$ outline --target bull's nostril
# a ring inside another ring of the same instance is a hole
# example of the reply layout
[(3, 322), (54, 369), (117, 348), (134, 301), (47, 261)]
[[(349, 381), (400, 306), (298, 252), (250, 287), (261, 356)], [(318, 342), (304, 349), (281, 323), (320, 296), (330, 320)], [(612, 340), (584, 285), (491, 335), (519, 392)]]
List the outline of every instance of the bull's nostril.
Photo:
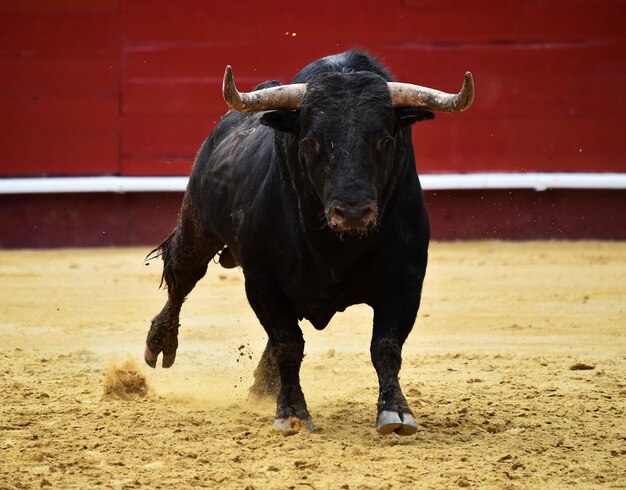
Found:
[(330, 210), (330, 221), (333, 226), (339, 226), (344, 222), (345, 218), (345, 209), (339, 206), (332, 206)]
[(374, 221), (375, 221), (376, 214), (373, 207), (370, 205), (365, 208), (362, 213), (361, 219), (362, 223), (366, 226), (370, 223)]
[(365, 205), (359, 204), (350, 205), (336, 204), (331, 205), (327, 212), (328, 223), (334, 229), (342, 231), (363, 231), (371, 227), (376, 223), (377, 217), (377, 208), (375, 204), (371, 203)]

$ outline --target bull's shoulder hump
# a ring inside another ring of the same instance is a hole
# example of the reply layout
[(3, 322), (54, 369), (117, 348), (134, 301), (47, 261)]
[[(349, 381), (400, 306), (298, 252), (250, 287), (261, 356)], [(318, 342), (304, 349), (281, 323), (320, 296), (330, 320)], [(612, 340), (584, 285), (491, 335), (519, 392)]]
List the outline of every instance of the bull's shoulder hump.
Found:
[(208, 139), (210, 150), (199, 152), (198, 159), (205, 161), (203, 165), (215, 168), (222, 166), (232, 167), (233, 165), (238, 166), (253, 158), (257, 160), (261, 159), (271, 150), (273, 136), (270, 129), (258, 123), (259, 116), (255, 114), (235, 114), (232, 118), (226, 119), (231, 110), (216, 127)]

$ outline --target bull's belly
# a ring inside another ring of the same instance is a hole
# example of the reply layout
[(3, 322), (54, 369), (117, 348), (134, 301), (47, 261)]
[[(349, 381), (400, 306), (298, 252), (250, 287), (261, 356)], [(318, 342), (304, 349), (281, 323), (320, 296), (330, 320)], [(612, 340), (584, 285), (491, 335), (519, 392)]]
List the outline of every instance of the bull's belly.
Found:
[(333, 317), (338, 312), (342, 312), (348, 307), (355, 304), (363, 303), (365, 301), (347, 300), (337, 300), (335, 301), (322, 301), (308, 302), (296, 308), (297, 313), (300, 320), (305, 319), (309, 321), (316, 329), (321, 330), (325, 328)]

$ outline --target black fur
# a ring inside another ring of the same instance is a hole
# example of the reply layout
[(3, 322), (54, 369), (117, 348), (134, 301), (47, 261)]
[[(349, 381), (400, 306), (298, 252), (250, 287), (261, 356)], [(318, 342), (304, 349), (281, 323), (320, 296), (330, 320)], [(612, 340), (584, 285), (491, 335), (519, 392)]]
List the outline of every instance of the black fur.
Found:
[[(176, 229), (160, 247), (165, 262), (164, 275), (169, 295), (168, 303), (154, 320), (148, 337), (146, 360), (153, 366), (159, 353), (164, 352), (164, 365), (171, 365), (180, 308), (185, 297), (204, 273), (209, 260), (226, 246), (229, 265), (240, 264), (245, 276), (247, 298), (269, 336), (268, 345), (256, 373), (252, 393), (277, 395), (277, 418), (309, 418), (298, 377), (305, 343), (297, 321), (307, 318), (317, 330), (325, 328), (335, 313), (355, 304), (366, 303), (374, 309), (374, 329), (370, 354), (380, 382), (379, 410), (411, 414), (398, 382), (402, 346), (412, 328), (419, 305), (427, 259), (429, 224), (415, 167), (409, 124), (434, 117), (428, 110), (392, 108), (386, 82), (392, 80), (388, 71), (367, 53), (351, 51), (312, 62), (293, 79), (309, 85), (300, 111), (276, 111), (262, 114), (227, 113), (205, 141), (196, 158)], [(347, 209), (362, 226), (342, 228), (338, 218)]]

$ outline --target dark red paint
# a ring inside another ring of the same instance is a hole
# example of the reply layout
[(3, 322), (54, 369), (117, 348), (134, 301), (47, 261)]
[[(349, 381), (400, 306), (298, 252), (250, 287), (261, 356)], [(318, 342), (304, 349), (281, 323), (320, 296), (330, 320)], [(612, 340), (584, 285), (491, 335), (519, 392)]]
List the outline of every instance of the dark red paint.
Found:
[[(540, 192), (532, 191), (495, 191), (466, 191), (426, 192), (425, 197), (431, 220), (432, 238), (438, 240), (483, 239), (626, 239), (626, 191), (586, 191), (560, 190)], [(95, 194), (52, 194), (0, 196), (0, 248), (29, 248), (144, 245), (147, 251), (160, 243), (170, 233), (176, 221), (183, 193), (167, 193)]]

